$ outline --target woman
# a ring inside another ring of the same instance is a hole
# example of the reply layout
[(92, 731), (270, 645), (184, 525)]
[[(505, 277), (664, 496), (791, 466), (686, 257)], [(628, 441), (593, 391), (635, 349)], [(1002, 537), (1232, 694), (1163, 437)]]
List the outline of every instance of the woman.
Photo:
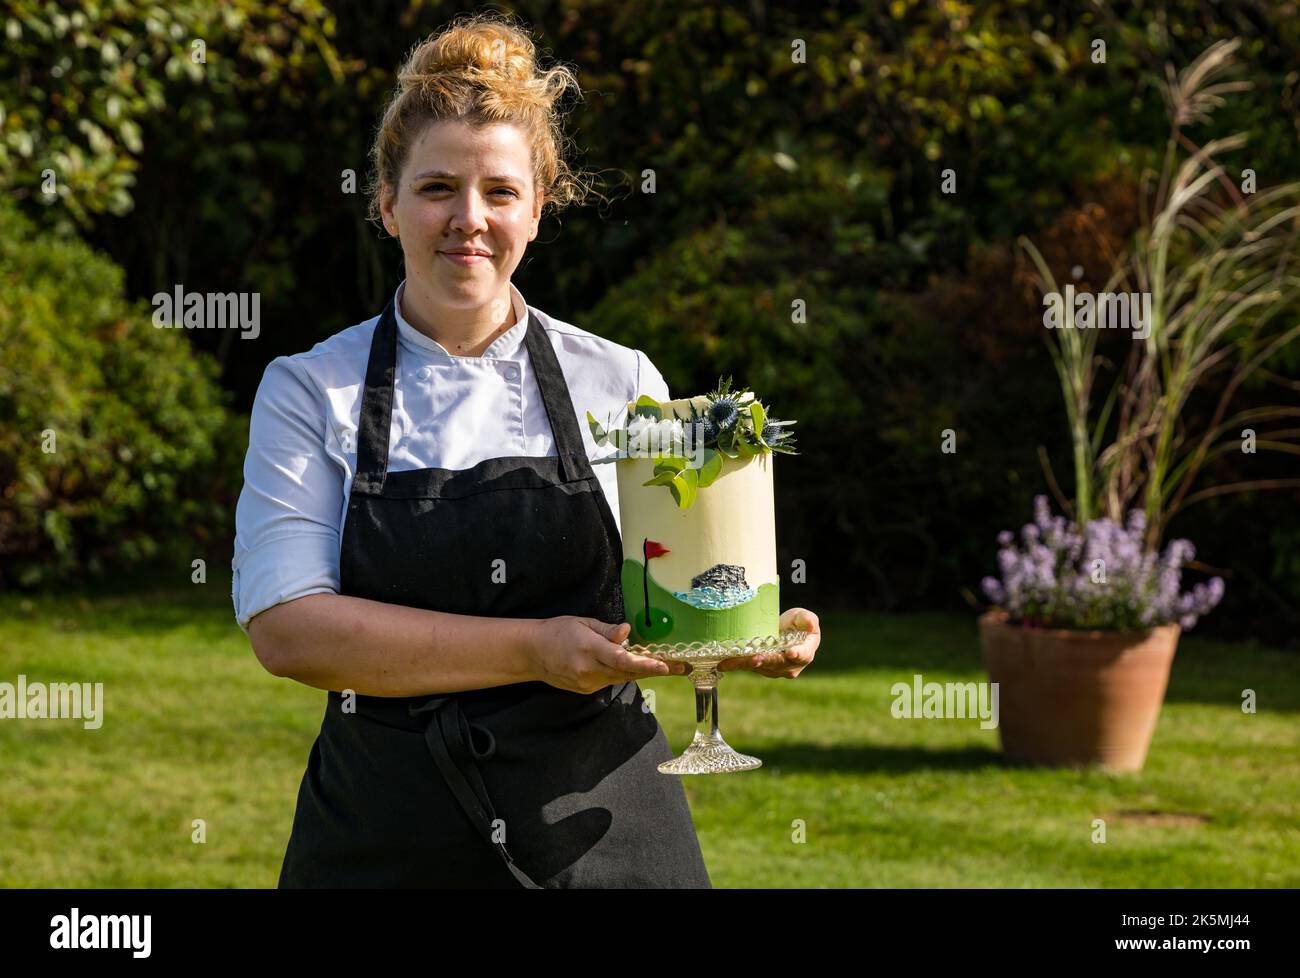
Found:
[[(681, 780), (656, 771), (672, 753), (654, 715), (645, 709), (636, 679), (687, 670), (625, 651), (614, 466), (594, 474), (585, 410), (604, 415), (641, 393), (668, 400), (664, 379), (644, 355), (529, 308), (509, 279), (537, 230), (544, 199), (561, 205), (581, 195), (560, 157), (555, 102), (573, 78), (562, 66), (539, 72), (530, 38), (499, 17), (476, 16), (416, 47), (401, 70), (373, 148), (372, 212), (401, 243), (408, 275), (381, 315), (336, 334), (305, 353), (272, 361), (257, 392), (237, 521), (234, 596), (237, 617), (267, 670), (329, 691), (323, 724), (309, 756), (279, 886), (710, 887)], [(792, 678), (814, 658), (815, 636), (774, 661), (742, 656), (723, 665)], [(816, 615), (791, 608), (781, 626), (817, 629)]]

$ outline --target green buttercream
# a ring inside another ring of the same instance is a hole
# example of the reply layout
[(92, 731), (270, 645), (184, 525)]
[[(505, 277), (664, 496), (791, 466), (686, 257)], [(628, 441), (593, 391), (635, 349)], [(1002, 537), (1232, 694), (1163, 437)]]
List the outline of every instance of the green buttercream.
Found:
[(764, 583), (758, 587), (756, 596), (748, 602), (727, 609), (701, 609), (682, 601), (657, 583), (651, 574), (648, 581), (652, 624), (648, 631), (645, 624), (643, 566), (640, 561), (628, 557), (622, 565), (621, 577), (626, 617), (633, 627), (629, 638), (634, 643), (709, 641), (775, 635), (779, 633), (779, 588), (777, 583)]

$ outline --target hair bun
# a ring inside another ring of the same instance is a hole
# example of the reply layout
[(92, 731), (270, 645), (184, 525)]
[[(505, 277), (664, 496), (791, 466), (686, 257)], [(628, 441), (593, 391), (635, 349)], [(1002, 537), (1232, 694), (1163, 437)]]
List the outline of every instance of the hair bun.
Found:
[(481, 83), (488, 80), (528, 83), (537, 76), (536, 48), (526, 35), (505, 30), (498, 23), (481, 21), (455, 26), (418, 47), (408, 63), (407, 69), (398, 76), (403, 91), (460, 80)]

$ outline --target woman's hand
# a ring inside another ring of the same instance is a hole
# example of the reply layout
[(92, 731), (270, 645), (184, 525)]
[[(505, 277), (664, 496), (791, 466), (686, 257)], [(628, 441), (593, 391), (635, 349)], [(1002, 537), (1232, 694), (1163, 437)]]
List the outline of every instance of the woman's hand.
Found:
[(819, 619), (817, 615), (803, 608), (789, 608), (780, 617), (779, 628), (782, 632), (793, 629), (804, 629), (810, 633), (801, 643), (784, 651), (765, 652), (725, 659), (718, 666), (719, 671), (750, 670), (771, 678), (795, 678), (808, 665), (812, 663), (820, 641)]
[(610, 624), (586, 617), (560, 616), (536, 621), (532, 638), (532, 656), (536, 678), (558, 688), (587, 695), (608, 686), (632, 680), (672, 674), (683, 674), (688, 670), (684, 663), (666, 663), (654, 658), (631, 653), (619, 645), (631, 631), (630, 623)]

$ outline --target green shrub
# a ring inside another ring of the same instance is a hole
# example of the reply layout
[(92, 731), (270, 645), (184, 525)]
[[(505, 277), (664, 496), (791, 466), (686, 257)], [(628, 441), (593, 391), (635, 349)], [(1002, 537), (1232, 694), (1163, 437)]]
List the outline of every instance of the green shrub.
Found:
[(229, 417), (211, 358), (193, 354), (187, 337), (177, 330), (154, 328), (148, 306), (124, 299), (122, 270), (78, 240), (40, 234), (7, 203), (0, 205), (0, 448), (0, 586), (33, 586), (175, 554), (196, 556), (227, 517), (243, 439), (240, 420)]

